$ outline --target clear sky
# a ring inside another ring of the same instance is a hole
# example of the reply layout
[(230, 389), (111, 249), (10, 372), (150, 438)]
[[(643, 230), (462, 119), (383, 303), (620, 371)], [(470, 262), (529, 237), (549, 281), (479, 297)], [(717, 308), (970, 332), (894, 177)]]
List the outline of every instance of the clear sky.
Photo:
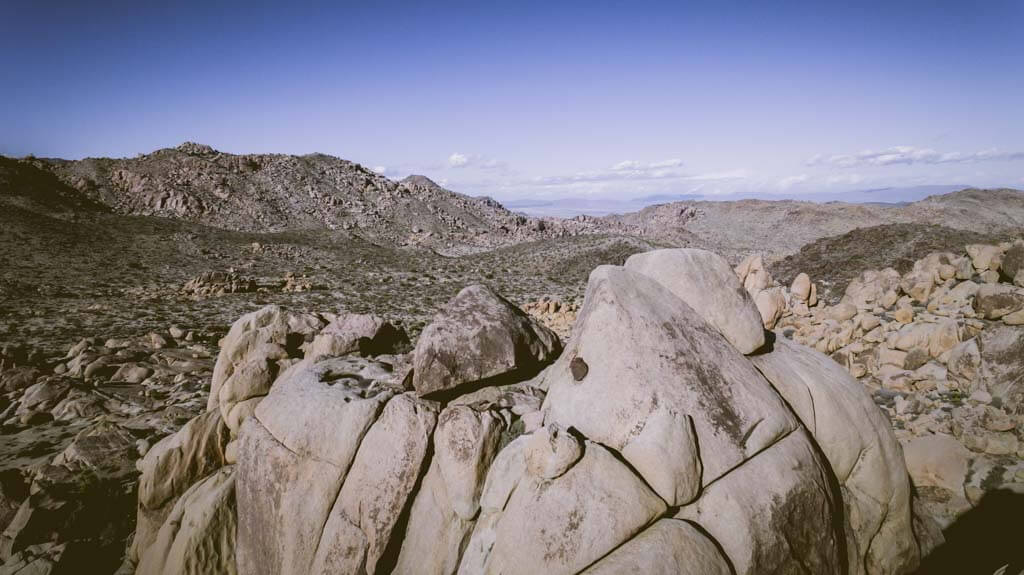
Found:
[(799, 3), (793, 2), (358, 2), (194, 2), (2, 0), (0, 15), (0, 154), (66, 157), (130, 156), (192, 140), (229, 152), (327, 153), (355, 161), (394, 177), (420, 172), (458, 191), (502, 199), (566, 197), (630, 198), (655, 194), (832, 193), (876, 187), (945, 184), (1024, 187), (1024, 1)]

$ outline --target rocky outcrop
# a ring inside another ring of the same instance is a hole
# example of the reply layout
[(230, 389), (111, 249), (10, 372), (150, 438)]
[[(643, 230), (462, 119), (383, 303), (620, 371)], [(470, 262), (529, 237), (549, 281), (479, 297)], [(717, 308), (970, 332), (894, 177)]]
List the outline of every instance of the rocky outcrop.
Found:
[[(798, 425), (789, 410), (751, 363), (679, 298), (655, 280), (624, 268), (602, 266), (593, 271), (574, 336), (560, 359), (545, 373), (547, 421), (576, 429), (590, 439), (617, 450), (657, 493), (673, 507), (690, 502), (702, 488), (794, 429)], [(570, 363), (577, 357), (589, 366), (588, 373), (579, 381), (572, 375)]]
[(0, 186), (33, 191), (14, 205), (20, 205), (31, 199), (29, 206), (49, 212), (76, 210), (107, 211), (128, 215), (174, 218), (223, 229), (259, 232), (317, 228), (344, 231), (390, 247), (415, 246), (457, 255), (528, 241), (607, 230), (612, 226), (592, 218), (588, 220), (533, 219), (511, 211), (488, 197), (472, 197), (447, 190), (424, 176), (412, 176), (395, 182), (361, 165), (321, 153), (298, 156), (278, 154), (232, 155), (201, 144), (189, 142), (133, 158), (90, 158), (74, 161), (0, 158)]
[[(1021, 372), (1024, 291), (1013, 283), (1022, 242), (993, 245), (971, 244), (961, 252), (934, 252), (918, 260), (903, 275), (894, 269), (865, 270), (846, 287), (845, 294), (836, 305), (805, 306), (797, 294), (778, 286), (789, 300), (775, 330), (786, 351), (792, 348), (787, 338), (825, 353), (849, 372), (895, 425), (895, 437), (912, 451), (908, 458), (912, 481), (921, 495), (920, 504), (939, 525), (948, 526), (993, 490), (1024, 492), (1024, 429), (1021, 406), (1024, 395), (1024, 377)], [(809, 404), (820, 410), (820, 399), (801, 394), (794, 396), (783, 379), (765, 372), (808, 426)], [(821, 377), (835, 370), (835, 363), (818, 360), (804, 380), (840, 381), (837, 375)], [(781, 347), (776, 344), (776, 351), (753, 360), (764, 369)], [(837, 442), (819, 438), (819, 443), (830, 459), (829, 446)], [(873, 540), (896, 543), (897, 538), (878, 536)], [(838, 439), (845, 444), (851, 437), (845, 430)], [(937, 452), (926, 457), (925, 447)], [(830, 393), (833, 402), (843, 394)], [(871, 497), (860, 498), (869, 506)]]
[[(725, 335), (729, 307), (716, 310), (708, 319), (675, 293), (677, 275), (668, 270), (669, 286), (627, 267), (603, 266), (593, 271), (572, 337), (561, 356), (557, 338), (488, 289), (465, 289), (425, 331), (413, 355), (413, 378), (396, 376), (392, 356), (367, 357), (351, 346), (316, 346), (316, 341), (350, 333), (311, 317), (268, 308), (242, 318), (224, 339), (216, 373), (222, 395), (237, 385), (231, 378), (266, 381), (233, 435), (220, 403), (151, 450), (144, 462), (140, 510), (155, 507), (167, 511), (136, 537), (139, 573), (509, 573), (613, 573), (631, 570), (672, 573), (910, 573), (919, 563), (920, 545), (911, 526), (914, 510), (902, 455), (885, 418), (857, 382), (827, 357), (791, 342), (772, 338), (755, 355), (746, 356)], [(706, 288), (731, 290), (707, 301), (746, 302), (738, 308), (748, 325), (764, 325), (736, 280), (706, 283)], [(448, 359), (444, 378), (434, 380), (433, 364), (414, 361), (419, 354)], [(686, 261), (717, 262), (710, 256), (693, 252)], [(275, 369), (249, 371), (253, 357)], [(682, 263), (671, 254), (653, 254), (653, 258)]]
[(301, 314), (293, 314), (277, 306), (268, 306), (244, 316), (234, 323), (228, 333), (221, 342), (221, 350), (214, 367), (207, 409), (219, 408), (222, 417), (232, 431), (232, 435), (236, 435), (244, 419), (250, 415), (261, 397), (265, 396), (278, 372), (291, 365), (303, 355), (301, 346), (324, 326), (324, 320), (316, 316)]
[(873, 402), (869, 393), (840, 366), (821, 353), (780, 338), (774, 344), (772, 351), (752, 358), (754, 364), (794, 410), (826, 458), (839, 485), (843, 503), (850, 573), (876, 573), (891, 569), (907, 572), (917, 560), (917, 547), (911, 528), (911, 493), (899, 446), (884, 415)]
[(187, 282), (181, 289), (182, 293), (196, 297), (211, 296), (238, 293), (254, 292), (257, 288), (255, 281), (249, 278), (244, 278), (232, 270), (225, 272), (205, 272)]
[[(169, 474), (166, 478), (142, 482), (140, 501), (135, 494), (142, 465), (140, 458), (202, 409), (206, 399), (203, 380), (208, 379), (214, 363), (206, 343), (210, 335), (171, 326), (168, 330), (131, 338), (85, 337), (58, 356), (23, 347), (2, 350), (5, 367), (0, 376), (4, 390), (0, 405), (3, 438), (0, 448), (0, 570), (32, 572), (74, 570), (73, 565), (89, 565), (98, 572), (112, 572), (122, 560), (133, 528), (149, 540), (160, 526), (163, 518), (150, 520), (144, 502), (165, 514), (176, 497), (203, 476)], [(162, 471), (189, 468), (186, 457), (173, 458), (161, 462)]]

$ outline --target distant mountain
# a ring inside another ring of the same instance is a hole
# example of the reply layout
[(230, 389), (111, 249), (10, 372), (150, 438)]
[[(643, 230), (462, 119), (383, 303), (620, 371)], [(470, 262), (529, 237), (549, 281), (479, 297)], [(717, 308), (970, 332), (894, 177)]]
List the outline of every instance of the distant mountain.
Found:
[(908, 187), (892, 187), (831, 193), (825, 192), (789, 195), (762, 193), (742, 193), (722, 195), (687, 194), (658, 194), (625, 199), (578, 197), (547, 199), (524, 199), (508, 201), (505, 206), (532, 216), (550, 216), (567, 218), (582, 214), (596, 216), (634, 212), (653, 205), (683, 201), (735, 201), (753, 199), (776, 201), (784, 200), (807, 201), (819, 203), (835, 202), (856, 203), (903, 204), (920, 200), (932, 195), (943, 194), (972, 187), (968, 185), (927, 185)]
[(200, 144), (189, 143), (128, 159), (88, 158), (76, 161), (53, 159), (3, 159), (7, 178), (0, 186), (7, 190), (33, 190), (42, 185), (54, 194), (108, 209), (118, 214), (169, 217), (230, 230), (261, 232), (315, 228), (338, 230), (378, 243), (397, 246), (420, 246), (444, 253), (462, 253), (583, 231), (588, 226), (580, 222), (542, 222), (510, 211), (492, 199), (471, 197), (446, 190), (424, 176), (411, 176), (398, 183), (355, 163), (322, 154), (299, 156), (275, 154), (231, 155)]
[(622, 201), (587, 198), (510, 201), (508, 208), (491, 198), (466, 196), (446, 189), (428, 178), (416, 175), (395, 182), (358, 164), (323, 154), (296, 156), (276, 154), (231, 155), (200, 144), (188, 143), (129, 159), (90, 158), (79, 160), (0, 158), (0, 220), (15, 222), (30, 233), (35, 217), (82, 217), (104, 213), (171, 218), (227, 230), (263, 232), (322, 228), (384, 246), (425, 248), (447, 255), (459, 255), (533, 241), (584, 234), (604, 234), (639, 237), (654, 244), (710, 248), (731, 258), (760, 251), (770, 260), (792, 254), (809, 242), (861, 228), (886, 224), (927, 223), (954, 229), (1013, 233), (1024, 228), (1024, 193), (1013, 190), (964, 190), (947, 194), (953, 186), (873, 189), (833, 196), (807, 196), (816, 201), (752, 199), (721, 201), (694, 200), (692, 195), (658, 195)]
[(820, 202), (789, 200), (688, 201), (650, 206), (637, 212), (602, 217), (605, 224), (659, 243), (705, 247), (734, 258), (751, 253), (762, 253), (772, 259), (794, 253), (802, 246), (817, 239), (846, 233), (858, 228), (898, 223), (915, 223), (934, 224), (952, 229), (996, 233), (1018, 233), (1024, 229), (1024, 192), (1008, 189), (985, 190), (969, 189), (951, 193), (930, 196), (908, 204)]
[(650, 205), (678, 201), (699, 199), (703, 196), (688, 194), (661, 194), (621, 200), (605, 198), (591, 198), (583, 197), (561, 198), (549, 200), (539, 199), (528, 199), (507, 201), (505, 205), (510, 208), (532, 216), (569, 218), (579, 215), (601, 216), (616, 213), (625, 213), (639, 210)]

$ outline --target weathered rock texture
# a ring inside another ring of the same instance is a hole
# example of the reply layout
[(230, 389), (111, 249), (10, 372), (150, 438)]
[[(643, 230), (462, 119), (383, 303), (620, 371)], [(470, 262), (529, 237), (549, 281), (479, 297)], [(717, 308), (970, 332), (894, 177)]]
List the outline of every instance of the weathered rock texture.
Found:
[[(136, 573), (236, 573), (279, 575), (295, 573), (552, 574), (642, 572), (667, 573), (909, 573), (917, 567), (922, 549), (913, 529), (914, 505), (899, 444), (869, 394), (838, 365), (817, 352), (780, 338), (757, 343), (764, 321), (731, 269), (712, 255), (691, 251), (654, 253), (647, 257), (668, 267), (642, 273), (628, 267), (602, 266), (593, 271), (572, 337), (563, 352), (556, 336), (485, 287), (466, 288), (424, 331), (412, 356), (413, 378), (396, 374), (397, 356), (366, 357), (350, 333), (371, 339), (381, 322), (356, 319), (325, 321), (269, 307), (241, 318), (224, 340), (215, 375), (219, 399), (205, 413), (153, 448), (144, 461), (139, 513), (148, 527), (135, 536)], [(770, 289), (762, 268), (746, 265), (750, 286)], [(739, 315), (746, 331), (736, 334), (729, 314)], [(246, 417), (231, 415), (249, 403)], [(696, 289), (728, 293), (693, 295)]]

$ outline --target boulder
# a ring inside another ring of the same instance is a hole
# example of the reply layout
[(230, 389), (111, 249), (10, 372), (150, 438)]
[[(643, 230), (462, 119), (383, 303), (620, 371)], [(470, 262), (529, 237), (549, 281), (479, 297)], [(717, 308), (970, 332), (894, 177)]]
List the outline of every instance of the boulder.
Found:
[(561, 475), (577, 462), (582, 455), (582, 445), (580, 441), (569, 433), (559, 428), (558, 424), (552, 424), (537, 430), (531, 436), (524, 448), (524, 457), (527, 471), (530, 475), (544, 479), (553, 479)]
[(716, 254), (704, 250), (680, 248), (659, 250), (631, 255), (625, 263), (625, 268), (653, 278), (686, 303), (743, 354), (751, 353), (765, 344), (761, 316), (758, 308), (726, 261)]
[(234, 470), (229, 467), (220, 470), (192, 486), (177, 500), (153, 542), (142, 555), (137, 573), (147, 575), (201, 575), (213, 573), (227, 575), (236, 574), (235, 553), (236, 518), (234, 493), (235, 485)]
[(1000, 246), (979, 244), (966, 245), (966, 250), (972, 261), (973, 266), (979, 273), (988, 271), (992, 269), (993, 260), (996, 260), (1001, 253)]
[(322, 356), (337, 356), (358, 353), (370, 356), (394, 353), (410, 343), (407, 334), (401, 329), (377, 316), (369, 314), (341, 314), (327, 325), (313, 340), (305, 354), (306, 359), (315, 359)]
[[(798, 424), (784, 403), (752, 365), (696, 312), (660, 284), (646, 276), (615, 266), (600, 266), (592, 272), (574, 336), (564, 354), (543, 376), (549, 391), (544, 404), (548, 422), (577, 430), (584, 436), (618, 451), (652, 488), (671, 505), (681, 505), (693, 499), (701, 488), (794, 429)], [(588, 376), (578, 382), (572, 375), (570, 365), (574, 358), (582, 358), (589, 366)]]
[(1002, 284), (985, 284), (980, 287), (975, 297), (973, 305), (975, 311), (978, 315), (987, 319), (999, 319), (1004, 316), (1024, 309), (1024, 293), (1020, 293), (1016, 288)]
[(845, 509), (844, 518), (851, 573), (876, 573), (891, 568), (893, 572), (905, 572), (914, 569), (919, 558), (917, 545), (911, 530), (911, 492), (899, 446), (886, 417), (877, 407), (866, 389), (840, 366), (821, 353), (780, 338), (770, 353), (752, 357), (752, 361), (794, 410), (825, 456), (839, 484)]
[(738, 575), (797, 572), (816, 573), (841, 573), (844, 567), (840, 561), (841, 534), (835, 527), (833, 516), (840, 502), (834, 501), (827, 466), (816, 453), (813, 442), (803, 429), (798, 429), (711, 484), (695, 502), (679, 509), (674, 517), (696, 522), (719, 544)]
[(138, 497), (139, 507), (135, 537), (132, 544), (131, 558), (138, 560), (153, 541), (177, 498), (197, 482), (226, 464), (225, 448), (231, 436), (218, 411), (208, 411), (185, 424), (177, 433), (166, 437), (150, 448), (140, 463), (141, 476), (139, 480)]
[(761, 318), (764, 329), (773, 329), (786, 310), (786, 302), (783, 288), (779, 287), (773, 287), (756, 292), (754, 299), (755, 305)]
[(988, 391), (993, 398), (998, 398), (1005, 411), (1018, 416), (1024, 415), (1024, 360), (1024, 327), (1008, 326), (997, 326), (983, 331), (976, 339), (979, 352), (978, 383), (981, 389)]
[(1005, 252), (1002, 262), (1000, 270), (1004, 278), (1011, 282), (1014, 281), (1019, 272), (1024, 269), (1024, 243), (1016, 243)]
[(557, 356), (562, 347), (556, 334), (484, 285), (474, 285), (461, 290), (421, 333), (414, 351), (413, 362), (413, 385), (420, 396), (444, 392), (472, 384), (480, 385), (518, 379), (522, 380), (530, 378)]
[(850, 303), (841, 302), (829, 309), (829, 317), (838, 322), (843, 322), (851, 319), (856, 315), (858, 311), (856, 306)]
[(489, 468), (497, 453), (504, 426), (502, 419), (490, 411), (478, 411), (467, 406), (451, 406), (441, 412), (434, 434), (434, 457), (413, 502), (394, 573), (403, 574), (445, 575), (455, 573), (474, 526), (480, 507), (480, 499)]
[(904, 275), (900, 282), (900, 287), (902, 291), (915, 301), (923, 304), (927, 302), (935, 286), (937, 275), (935, 272), (924, 270), (912, 271)]
[(640, 531), (667, 510), (665, 503), (611, 453), (600, 445), (588, 442), (584, 446), (582, 458), (562, 475), (552, 480), (526, 475), (514, 489), (494, 528), (495, 539), (486, 560), (484, 573), (569, 575), (576, 573), (602, 557)]
[(807, 302), (810, 298), (811, 286), (811, 282), (808, 274), (801, 272), (794, 279), (790, 287), (790, 292), (793, 298), (799, 301)]
[[(238, 367), (260, 360), (272, 361), (301, 356), (300, 347), (306, 339), (319, 332), (324, 323), (318, 316), (291, 313), (276, 305), (270, 305), (240, 317), (231, 327), (228, 333), (220, 342), (220, 351), (213, 372), (207, 408), (211, 410), (219, 406), (221, 388)], [(227, 417), (228, 408), (222, 410), (222, 416)]]

